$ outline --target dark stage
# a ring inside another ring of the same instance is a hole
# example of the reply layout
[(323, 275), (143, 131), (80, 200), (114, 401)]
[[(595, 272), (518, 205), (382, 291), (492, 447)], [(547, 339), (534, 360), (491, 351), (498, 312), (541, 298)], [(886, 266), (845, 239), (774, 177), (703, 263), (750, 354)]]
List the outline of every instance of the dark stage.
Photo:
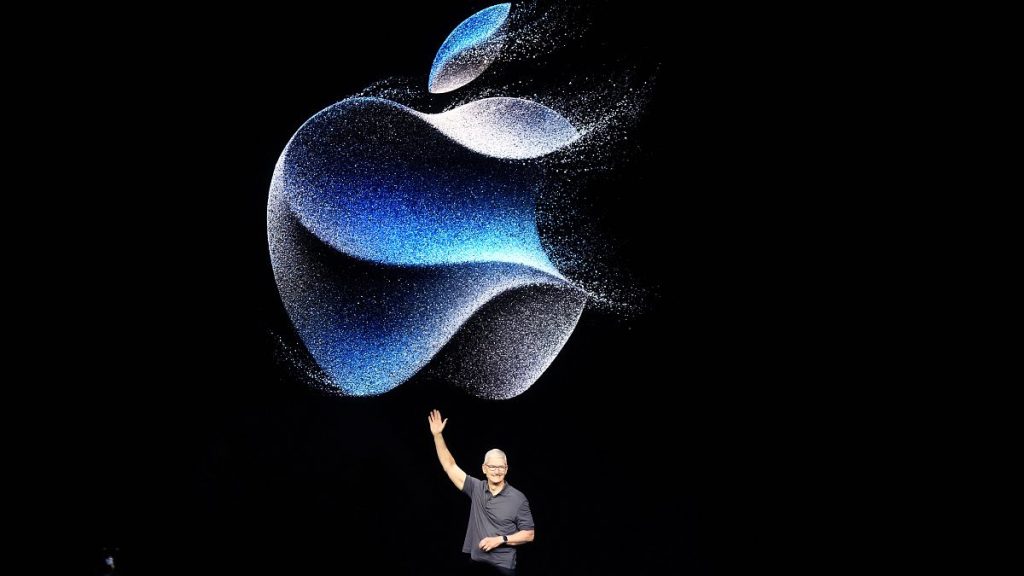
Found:
[[(438, 465), (426, 420), (433, 407), (449, 418), (445, 439), (462, 468), (478, 476), (484, 451), (497, 446), (509, 453), (509, 482), (530, 497), (537, 539), (520, 550), (522, 576), (712, 574), (754, 565), (761, 534), (772, 526), (776, 426), (771, 408), (781, 402), (771, 383), (787, 370), (776, 295), (782, 281), (772, 244), (772, 201), (758, 190), (744, 113), (744, 93), (719, 60), (732, 48), (701, 33), (695, 21), (676, 22), (628, 3), (594, 3), (571, 13), (590, 24), (540, 67), (511, 68), (552, 84), (575, 69), (595, 72), (631, 66), (636, 78), (654, 77), (650, 96), (608, 174), (595, 176), (585, 197), (630, 286), (645, 294), (643, 310), (630, 316), (587, 309), (561, 353), (528, 392), (508, 401), (478, 400), (430, 377), (416, 377), (381, 397), (345, 399), (313, 389), (276, 356), (277, 337), (290, 331), (271, 273), (266, 234), (267, 191), (277, 157), (296, 129), (315, 112), (389, 76), (426, 78), (434, 52), (454, 25), (488, 3), (462, 2), (401, 7), (373, 2), (344, 17), (304, 13), (261, 27), (182, 18), (181, 35), (153, 37), (141, 30), (71, 65), (91, 66), (96, 92), (87, 97), (91, 114), (79, 158), (89, 158), (93, 198), (77, 200), (90, 216), (81, 229), (95, 258), (74, 259), (81, 305), (69, 320), (78, 346), (70, 359), (96, 383), (64, 393), (52, 414), (64, 430), (54, 447), (55, 478), (75, 478), (47, 497), (56, 528), (49, 554), (77, 567), (72, 573), (99, 573), (103, 546), (117, 546), (118, 572), (125, 574), (451, 574), (461, 565), (468, 501), (453, 488)], [(137, 50), (147, 66), (130, 66), (122, 51)]]

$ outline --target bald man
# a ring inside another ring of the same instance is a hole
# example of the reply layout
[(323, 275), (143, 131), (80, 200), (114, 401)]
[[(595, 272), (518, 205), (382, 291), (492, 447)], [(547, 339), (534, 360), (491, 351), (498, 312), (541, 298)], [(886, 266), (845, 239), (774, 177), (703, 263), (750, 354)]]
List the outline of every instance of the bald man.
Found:
[(534, 523), (528, 501), (524, 494), (507, 483), (508, 459), (503, 451), (496, 449), (489, 450), (485, 455), (481, 470), (487, 482), (466, 474), (456, 463), (445, 443), (442, 433), (447, 423), (438, 410), (433, 410), (427, 417), (440, 463), (454, 485), (471, 499), (471, 505), (463, 552), (469, 553), (473, 565), (490, 566), (491, 572), (507, 576), (514, 576), (516, 572), (516, 547), (534, 540)]

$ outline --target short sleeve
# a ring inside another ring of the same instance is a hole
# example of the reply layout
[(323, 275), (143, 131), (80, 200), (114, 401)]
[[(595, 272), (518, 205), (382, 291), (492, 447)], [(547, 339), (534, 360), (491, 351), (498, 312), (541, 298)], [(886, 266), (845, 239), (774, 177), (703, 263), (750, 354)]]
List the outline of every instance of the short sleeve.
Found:
[(534, 530), (534, 522), (528, 500), (525, 497), (516, 515), (516, 525), (518, 530)]
[(473, 494), (474, 494), (479, 492), (482, 481), (467, 474), (462, 489), (463, 493), (470, 497), (472, 500)]

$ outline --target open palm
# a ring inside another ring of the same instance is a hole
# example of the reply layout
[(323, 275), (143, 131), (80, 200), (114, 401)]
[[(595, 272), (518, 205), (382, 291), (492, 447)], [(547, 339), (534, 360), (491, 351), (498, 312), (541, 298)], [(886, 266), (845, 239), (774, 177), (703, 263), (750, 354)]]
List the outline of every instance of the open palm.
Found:
[(442, 419), (440, 412), (436, 409), (431, 411), (428, 417), (431, 433), (435, 435), (440, 434), (444, 429), (448, 419)]

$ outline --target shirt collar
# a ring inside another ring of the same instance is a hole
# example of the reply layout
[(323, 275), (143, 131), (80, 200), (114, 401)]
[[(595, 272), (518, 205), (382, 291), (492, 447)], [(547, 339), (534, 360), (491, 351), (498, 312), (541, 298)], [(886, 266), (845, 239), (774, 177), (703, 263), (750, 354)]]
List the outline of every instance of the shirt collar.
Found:
[(483, 488), (486, 493), (492, 497), (497, 497), (503, 495), (507, 492), (510, 487), (509, 483), (506, 480), (504, 483), (501, 490), (496, 494), (492, 494), (490, 490), (488, 481), (484, 478), (483, 484)]

